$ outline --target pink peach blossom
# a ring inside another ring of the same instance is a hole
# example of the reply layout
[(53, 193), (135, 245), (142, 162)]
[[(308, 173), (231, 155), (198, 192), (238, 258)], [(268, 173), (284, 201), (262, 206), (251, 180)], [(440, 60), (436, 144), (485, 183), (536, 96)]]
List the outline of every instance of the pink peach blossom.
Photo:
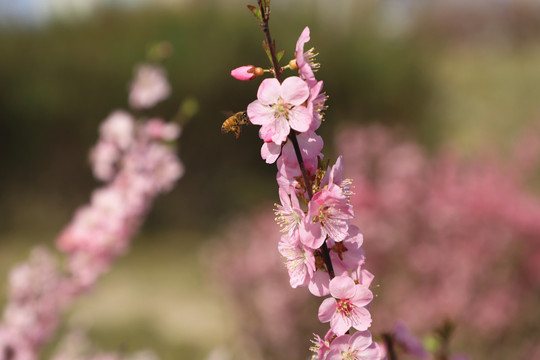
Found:
[(371, 302), (373, 295), (370, 290), (366, 287), (355, 283), (353, 279), (346, 275), (334, 277), (330, 282), (330, 293), (333, 297), (325, 299), (319, 308), (319, 318), (322, 323), (330, 322), (331, 329), (339, 336), (343, 335), (352, 327), (360, 331), (368, 329), (371, 324), (371, 316), (369, 312), (365, 307)]
[(363, 243), (363, 236), (358, 227), (350, 224), (347, 237), (342, 242), (337, 242), (331, 239), (327, 240), (330, 251), (331, 258), (333, 263), (341, 263), (346, 269), (355, 269), (365, 263), (365, 252), (361, 247)]
[(289, 274), (291, 287), (295, 288), (301, 286), (306, 286), (308, 283), (315, 269), (315, 259), (312, 250), (303, 246), (302, 244), (293, 242), (288, 237), (282, 236), (278, 245), (278, 249), (281, 255), (286, 259), (285, 264)]
[(331, 184), (328, 188), (323, 189), (314, 195), (308, 206), (308, 211), (305, 220), (300, 228), (301, 241), (307, 246), (314, 248), (320, 247), (325, 240), (327, 236), (338, 242), (344, 240), (348, 234), (349, 221), (354, 215), (352, 207), (349, 203), (341, 188), (335, 184)]
[(323, 119), (324, 112), (327, 108), (325, 104), (328, 97), (322, 90), (323, 85), (323, 81), (320, 81), (310, 87), (310, 95), (308, 99), (307, 106), (308, 110), (313, 114), (312, 122), (310, 126), (310, 130), (314, 131), (318, 129)]
[(163, 120), (159, 118), (154, 118), (149, 120), (148, 120), (144, 128), (145, 133), (152, 139), (156, 140), (173, 141), (178, 138), (181, 133), (181, 129), (179, 125), (175, 123), (170, 123)]
[(305, 27), (297, 41), (295, 50), (296, 62), (299, 72), (301, 78), (305, 80), (308, 84), (310, 88), (316, 84), (316, 80), (314, 74), (314, 70), (318, 69), (319, 65), (313, 61), (316, 55), (313, 48), (305, 52), (304, 51), (304, 44), (310, 40), (310, 31), (309, 27)]
[(352, 335), (342, 335), (333, 340), (330, 345), (330, 349), (326, 357), (326, 360), (381, 360), (381, 355), (377, 343), (373, 342), (371, 334), (369, 331), (359, 331)]
[(130, 87), (129, 102), (133, 109), (146, 109), (152, 107), (169, 96), (171, 89), (164, 70), (162, 67), (148, 64), (144, 64), (139, 66), (136, 70), (135, 78)]
[(298, 228), (305, 215), (299, 204), (298, 199), (295, 193), (289, 195), (285, 190), (280, 188), (279, 191), (279, 196), (281, 201), (281, 205), (276, 204), (276, 208), (274, 212), (276, 216), (276, 220), (280, 226), (282, 232), (286, 232), (290, 242), (294, 244), (299, 242)]
[(264, 142), (264, 143), (261, 148), (261, 157), (267, 162), (265, 163), (271, 164), (275, 162), (279, 157), (281, 152), (281, 145), (279, 145), (271, 141), (267, 141), (269, 142)]
[[(323, 147), (324, 143), (321, 137), (311, 130), (297, 135), (297, 139), (302, 157), (304, 163), (308, 172), (312, 172), (316, 171), (318, 163), (318, 157), (321, 156), (321, 151)], [(287, 141), (283, 147), (282, 152), (282, 158), (287, 167), (299, 167), (299, 165), (293, 145), (291, 141)]]
[(100, 127), (100, 134), (102, 139), (108, 142), (110, 142), (117, 146), (122, 150), (126, 150), (132, 142), (135, 123), (135, 121), (131, 115), (125, 111), (121, 110), (116, 110), (107, 117)]
[(248, 105), (247, 112), (251, 122), (256, 125), (261, 125), (259, 133), (260, 138), (267, 142), (271, 141), (278, 145), (282, 144), (286, 139), (291, 129), (301, 132), (307, 131), (312, 120), (312, 116), (308, 110), (303, 104), (309, 97), (309, 90), (307, 85), (303, 80), (298, 77), (288, 77), (281, 85), (277, 79), (264, 79), (258, 89), (257, 99)]

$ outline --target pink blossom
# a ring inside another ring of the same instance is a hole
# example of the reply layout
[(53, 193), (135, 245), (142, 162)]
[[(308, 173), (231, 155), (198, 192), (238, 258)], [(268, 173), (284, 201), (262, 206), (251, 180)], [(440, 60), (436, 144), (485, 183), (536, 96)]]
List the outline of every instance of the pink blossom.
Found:
[(364, 268), (364, 264), (360, 264), (353, 272), (352, 275), (353, 281), (354, 279), (357, 284), (360, 284), (366, 287), (370, 286), (374, 278), (374, 275), (370, 272)]
[(350, 201), (350, 198), (353, 193), (351, 189), (352, 185), (352, 180), (348, 178), (344, 179), (343, 176), (344, 168), (343, 161), (343, 157), (341, 154), (337, 159), (334, 165), (326, 170), (324, 177), (321, 181), (321, 187), (326, 186), (330, 186), (334, 184), (340, 187), (347, 200)]
[(278, 145), (285, 141), (291, 129), (301, 132), (307, 131), (310, 125), (312, 116), (306, 107), (302, 105), (309, 98), (309, 90), (307, 84), (298, 77), (288, 77), (281, 85), (277, 79), (264, 79), (258, 89), (257, 99), (248, 105), (247, 111), (251, 122), (256, 125), (261, 125), (259, 133), (260, 138), (267, 142), (271, 141)]
[(12, 353), (14, 359), (37, 359), (39, 350), (50, 337), (50, 335), (58, 326), (60, 312), (64, 304), (69, 301), (71, 295), (66, 287), (68, 280), (60, 271), (56, 258), (45, 249), (38, 247), (32, 251), (29, 261), (17, 266), (11, 271), (9, 279), (10, 291), (9, 296), (0, 325), (0, 356), (8, 352)]
[[(321, 156), (321, 152), (324, 143), (321, 137), (312, 131), (302, 133), (298, 134), (297, 138), (302, 158), (308, 172), (312, 173), (316, 171), (318, 163), (318, 157)], [(293, 145), (291, 141), (287, 141), (283, 147), (282, 152), (282, 158), (287, 167), (299, 167), (299, 165)]]
[(337, 276), (330, 281), (330, 294), (333, 296), (324, 300), (320, 306), (319, 311), (319, 320), (324, 323), (329, 321), (332, 330), (339, 336), (344, 334), (349, 330), (351, 326), (360, 331), (366, 330), (371, 324), (371, 316), (369, 312), (365, 307), (371, 302), (373, 295), (367, 287), (360, 285), (356, 285), (353, 279), (346, 275)]
[(296, 243), (299, 241), (298, 234), (298, 229), (301, 222), (305, 215), (299, 204), (297, 197), (293, 192), (290, 196), (285, 190), (279, 188), (279, 196), (281, 201), (281, 205), (277, 205), (275, 210), (276, 220), (280, 226), (282, 232), (286, 232), (289, 238), (291, 243)]
[(120, 152), (118, 148), (112, 143), (103, 141), (97, 144), (91, 151), (90, 156), (90, 160), (92, 163), (92, 167), (93, 175), (98, 179), (104, 181), (110, 181), (115, 176), (116, 172), (115, 164), (120, 156)]
[(352, 335), (353, 336), (347, 334), (340, 336), (333, 340), (330, 345), (330, 349), (325, 360), (380, 360), (381, 356), (377, 343), (373, 342), (371, 334), (369, 331), (359, 331)]
[(325, 240), (327, 236), (338, 242), (344, 240), (348, 234), (349, 222), (354, 215), (353, 210), (346, 197), (340, 187), (332, 183), (327, 189), (323, 189), (314, 195), (308, 206), (308, 212), (300, 230), (301, 241), (307, 246), (314, 248), (320, 247)]
[(163, 68), (153, 65), (145, 64), (139, 66), (136, 70), (135, 78), (131, 84), (129, 98), (129, 102), (132, 107), (136, 109), (146, 109), (152, 107), (169, 96), (171, 90), (164, 71)]
[[(154, 199), (159, 193), (169, 190), (182, 174), (183, 168), (172, 149), (162, 144), (162, 140), (173, 140), (179, 133), (178, 128), (155, 119), (148, 125), (143, 121), (136, 123), (131, 115), (123, 111), (114, 111), (100, 127), (100, 139), (90, 155), (95, 176), (107, 183), (92, 194), (90, 204), (80, 207), (69, 224), (63, 229), (57, 239), (57, 248), (67, 256), (65, 271), (61, 272), (55, 259), (42, 249), (34, 250), (29, 260), (12, 271), (10, 281), (10, 294), (0, 325), (0, 359), (35, 360), (47, 341), (53, 337), (59, 323), (62, 312), (75, 297), (90, 289), (101, 275), (110, 268), (112, 261), (128, 249), (130, 239), (142, 222)], [(92, 359), (121, 359), (116, 355), (98, 355)], [(134, 89), (133, 94), (142, 89)]]
[[(358, 218), (355, 222), (370, 241), (364, 245), (370, 256), (369, 262), (385, 286), (371, 310), (380, 314), (378, 321), (388, 327), (393, 326), (396, 318), (402, 318), (414, 332), (433, 327), (445, 317), (450, 317), (467, 331), (476, 333), (478, 341), (487, 344), (492, 343), (511, 325), (519, 328), (524, 316), (536, 307), (535, 296), (530, 287), (540, 273), (529, 265), (538, 261), (540, 204), (538, 196), (525, 190), (535, 176), (530, 172), (532, 164), (524, 168), (521, 162), (506, 158), (497, 151), (467, 157), (467, 161), (448, 149), (443, 153), (428, 155), (419, 145), (382, 126), (371, 126), (367, 128), (348, 127), (336, 140), (347, 164), (348, 176), (355, 179), (355, 194), (350, 198)], [(400, 255), (391, 264), (387, 261), (390, 250)], [(514, 148), (524, 145), (518, 141)]]
[[(297, 134), (297, 139), (304, 163), (308, 172), (314, 172), (317, 167), (317, 159), (323, 147), (323, 139), (312, 131)], [(281, 153), (286, 166), (299, 168), (298, 161), (293, 145), (291, 141), (286, 140), (284, 145), (280, 146), (272, 142), (266, 142), (262, 145), (261, 152), (261, 157), (266, 160), (267, 163), (271, 164), (277, 160)]]
[(130, 114), (122, 110), (116, 110), (107, 117), (100, 127), (100, 134), (102, 139), (112, 143), (119, 147), (122, 150), (127, 149), (131, 144), (134, 134), (134, 119)]
[(154, 118), (147, 121), (146, 125), (144, 126), (144, 130), (149, 137), (157, 140), (172, 141), (178, 138), (181, 133), (181, 129), (179, 125), (174, 123), (170, 123), (166, 122), (158, 118)]
[(286, 165), (282, 157), (277, 160), (277, 165), (278, 171), (276, 176), (276, 180), (280, 188), (284, 189), (287, 193), (291, 193), (295, 192), (300, 183), (296, 179), (303, 177), (299, 166), (294, 166), (290, 167)]
[(313, 48), (305, 52), (304, 51), (304, 44), (310, 40), (310, 30), (307, 26), (302, 32), (296, 44), (295, 54), (296, 58), (296, 63), (298, 67), (299, 71), (300, 77), (305, 80), (310, 88), (316, 84), (316, 80), (314, 74), (314, 70), (318, 69), (319, 64), (315, 63), (314, 59), (316, 55)]
[(265, 163), (271, 164), (275, 162), (278, 158), (281, 152), (281, 145), (279, 145), (271, 141), (267, 141), (269, 142), (264, 142), (264, 143), (261, 148), (261, 157), (267, 162)]
[(326, 355), (330, 349), (330, 344), (336, 336), (331, 329), (325, 334), (324, 340), (318, 335), (314, 333), (315, 339), (310, 341), (315, 345), (309, 350), (316, 353), (316, 359), (323, 360), (321, 359), (326, 359)]
[(328, 97), (327, 97), (326, 93), (322, 93), (323, 81), (320, 81), (310, 87), (310, 95), (307, 104), (308, 109), (313, 115), (312, 122), (310, 126), (310, 130), (314, 131), (318, 129), (323, 119), (324, 113), (326, 106), (325, 104)]
[(301, 286), (306, 286), (308, 283), (315, 269), (315, 259), (312, 250), (304, 247), (302, 244), (293, 242), (288, 237), (282, 236), (282, 237), (278, 245), (278, 249), (281, 255), (286, 259), (285, 264), (289, 274), (291, 287), (295, 288)]
[(243, 66), (233, 69), (231, 72), (231, 76), (232, 76), (238, 80), (245, 81), (253, 80), (254, 79), (258, 76), (256, 70), (259, 69), (252, 65), (245, 65), (247, 66)]
[[(315, 251), (316, 259), (316, 270), (312, 277), (308, 286), (309, 291), (314, 295), (319, 297), (326, 296), (330, 294), (330, 282), (331, 280), (327, 269), (319, 249)], [(333, 268), (335, 276), (346, 275), (348, 274), (347, 268), (343, 267), (342, 263), (333, 263)]]
[(333, 263), (341, 263), (346, 269), (355, 269), (365, 263), (365, 252), (361, 247), (363, 243), (363, 236), (358, 227), (350, 224), (348, 231), (348, 235), (342, 242), (336, 242), (332, 239), (328, 239), (328, 246), (331, 251), (330, 252), (331, 258)]

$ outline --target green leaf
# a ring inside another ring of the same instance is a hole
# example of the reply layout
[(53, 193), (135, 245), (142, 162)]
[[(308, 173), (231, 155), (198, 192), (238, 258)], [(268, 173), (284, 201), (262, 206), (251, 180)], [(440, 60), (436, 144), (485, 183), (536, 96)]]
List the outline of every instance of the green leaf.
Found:
[(283, 50), (281, 51), (276, 54), (278, 64), (280, 62), (282, 58), (285, 53), (285, 50)]
[(272, 59), (272, 57), (270, 49), (266, 41), (264, 39), (262, 44), (265, 51), (267, 55), (272, 66), (274, 65)]
[(262, 24), (263, 22), (263, 17), (261, 11), (259, 7), (256, 7), (252, 5), (247, 5), (248, 8), (253, 14), (259, 22), (260, 23)]
[(264, 5), (265, 9), (265, 13), (268, 14), (270, 13), (270, 0), (263, 0)]

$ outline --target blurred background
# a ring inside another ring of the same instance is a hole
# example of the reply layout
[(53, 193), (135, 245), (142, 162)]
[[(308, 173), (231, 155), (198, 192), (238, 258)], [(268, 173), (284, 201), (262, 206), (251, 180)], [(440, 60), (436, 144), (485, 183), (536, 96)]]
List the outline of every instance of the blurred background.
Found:
[[(34, 244), (53, 246), (55, 237), (97, 185), (88, 163), (88, 150), (96, 142), (98, 124), (114, 109), (127, 108), (127, 92), (135, 64), (141, 63), (154, 42), (169, 41), (175, 52), (164, 64), (173, 90), (171, 97), (152, 112), (172, 119), (187, 98), (199, 111), (184, 125), (178, 152), (187, 172), (172, 192), (159, 198), (131, 249), (101, 281), (91, 295), (81, 299), (67, 315), (63, 327), (83, 327), (98, 347), (122, 351), (152, 348), (164, 359), (306, 359), (311, 333), (326, 331), (315, 318), (319, 302), (308, 295), (306, 289), (291, 290), (277, 251), (278, 227), (273, 224), (272, 206), (278, 200), (274, 169), (259, 158), (260, 141), (255, 127), (245, 128), (239, 139), (220, 133), (224, 110), (239, 111), (255, 99), (258, 82), (239, 82), (230, 77), (230, 69), (247, 64), (267, 67), (260, 29), (242, 1), (232, 0), (0, 0), (0, 216), (0, 304), (4, 302), (8, 269), (26, 258)], [(540, 221), (540, 172), (537, 160), (540, 113), (540, 4), (535, 1), (434, 1), (412, 0), (361, 1), (273, 0), (270, 27), (279, 49), (286, 49), (285, 61), (293, 57), (296, 39), (307, 24), (322, 67), (316, 77), (323, 80), (329, 98), (326, 119), (318, 132), (325, 140), (324, 154), (331, 159), (348, 151), (346, 162), (361, 180), (356, 194), (357, 221), (364, 230), (369, 269), (375, 274), (374, 331), (390, 330), (389, 314), (410, 324), (411, 330), (421, 338), (449, 318), (457, 323), (452, 348), (475, 359), (531, 359), (538, 355), (540, 286)], [(416, 213), (410, 221), (425, 225), (427, 217), (417, 206), (419, 199), (386, 191), (387, 179), (404, 184), (421, 177), (419, 196), (451, 187), (437, 206), (451, 209), (459, 233), (448, 240), (460, 246), (437, 245), (444, 230), (401, 231), (400, 214)], [(453, 301), (457, 289), (430, 275), (451, 273), (463, 271), (458, 283), (481, 276), (487, 278), (460, 290), (459, 307)], [(427, 266), (414, 257), (443, 257), (469, 244), (480, 244), (452, 261)], [(396, 166), (404, 166), (407, 180), (401, 181), (403, 174), (385, 173), (384, 158)], [(483, 205), (451, 202), (460, 197), (473, 198), (484, 189)], [(402, 305), (414, 289), (423, 289), (412, 309)], [(354, 149), (346, 146), (365, 140), (370, 148)], [(467, 267), (479, 258), (489, 259), (479, 268)], [(382, 197), (370, 198), (370, 193), (391, 194), (381, 206)], [(364, 174), (380, 164), (379, 177)], [(392, 152), (404, 145), (413, 155)], [(275, 323), (278, 312), (288, 319)], [(405, 283), (394, 273), (398, 272), (410, 280)], [(500, 299), (487, 305), (478, 300)], [(433, 294), (446, 300), (435, 304)], [(430, 312), (414, 315), (430, 305)], [(362, 163), (369, 156), (372, 165)]]

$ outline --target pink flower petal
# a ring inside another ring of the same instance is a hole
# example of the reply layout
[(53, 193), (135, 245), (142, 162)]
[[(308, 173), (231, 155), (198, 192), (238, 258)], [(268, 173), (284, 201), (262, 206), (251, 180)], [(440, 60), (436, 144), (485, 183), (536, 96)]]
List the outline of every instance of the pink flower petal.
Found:
[(272, 142), (266, 142), (262, 145), (261, 150), (261, 157), (267, 162), (265, 163), (271, 164), (275, 162), (279, 156), (281, 150), (281, 146), (276, 144)]
[(264, 123), (259, 130), (259, 137), (265, 142), (272, 142), (272, 139), (275, 134), (274, 124), (272, 123)]
[(369, 347), (362, 352), (362, 359), (369, 360), (378, 360), (382, 358), (381, 355), (381, 350), (377, 344), (378, 343), (373, 342)]
[(330, 278), (327, 272), (319, 270), (314, 273), (310, 281), (308, 288), (311, 293), (316, 296), (325, 296), (330, 294), (329, 290), (329, 286)]
[(337, 310), (337, 303), (335, 299), (333, 298), (326, 298), (321, 304), (318, 311), (318, 317), (321, 322), (325, 323), (330, 321)]
[(291, 128), (302, 133), (308, 130), (312, 121), (312, 114), (306, 107), (302, 106), (296, 106), (289, 111), (289, 120)]
[(349, 299), (354, 297), (357, 290), (356, 291), (354, 280), (346, 274), (342, 276), (338, 276), (334, 278), (330, 281), (330, 293), (334, 298), (343, 299)]
[(281, 85), (277, 79), (273, 78), (268, 78), (263, 80), (258, 88), (257, 97), (260, 102), (265, 105), (271, 105), (277, 103), (278, 98), (281, 94)]
[(371, 315), (367, 309), (363, 307), (359, 307), (354, 309), (351, 313), (350, 320), (353, 327), (357, 330), (362, 331), (366, 330), (370, 327), (372, 322)]
[(306, 26), (302, 32), (296, 44), (295, 51), (296, 58), (298, 67), (302, 67), (306, 63), (304, 59), (304, 44), (310, 40), (310, 31), (309, 27)]
[(286, 119), (282, 117), (279, 117), (274, 120), (273, 127), (275, 132), (273, 136), (272, 137), (272, 141), (277, 144), (279, 145), (285, 141), (286, 141), (288, 135), (290, 131), (290, 128), (289, 123)]
[(355, 247), (355, 248), (359, 248), (362, 246), (363, 242), (363, 235), (358, 227), (354, 225), (349, 225), (348, 233), (348, 237), (343, 241), (353, 242)]
[(248, 105), (247, 110), (248, 116), (251, 123), (257, 125), (265, 125), (273, 120), (273, 109), (269, 106), (265, 105), (258, 100), (255, 100)]
[(325, 235), (322, 231), (320, 224), (311, 222), (307, 220), (303, 220), (299, 227), (300, 237), (301, 241), (304, 245), (313, 249), (318, 249), (322, 245), (325, 240)]
[[(358, 284), (359, 285), (355, 285), (355, 293), (351, 296), (353, 304), (357, 306), (364, 306), (368, 304), (372, 301), (373, 297), (373, 293), (366, 287), (362, 285)], [(331, 294), (332, 292), (332, 284), (331, 282), (330, 286)], [(354, 285), (354, 282), (351, 278), (351, 280)]]
[(341, 154), (336, 161), (330, 172), (330, 178), (329, 183), (332, 184), (334, 183), (339, 185), (342, 181), (343, 172), (344, 170), (343, 161), (343, 157)]
[(358, 350), (362, 350), (367, 348), (371, 345), (373, 344), (372, 336), (370, 332), (368, 331), (359, 331), (352, 335), (351, 339), (350, 340), (350, 347), (355, 349)]
[(348, 317), (342, 314), (343, 313), (336, 312), (332, 318), (330, 322), (331, 329), (333, 330), (335, 334), (339, 336), (343, 335), (351, 328), (352, 324), (351, 319)]
[(305, 81), (303, 81), (300, 77), (292, 76), (285, 79), (281, 85), (281, 96), (285, 102), (294, 105), (299, 105), (304, 103), (308, 98), (310, 94), (309, 88)]

